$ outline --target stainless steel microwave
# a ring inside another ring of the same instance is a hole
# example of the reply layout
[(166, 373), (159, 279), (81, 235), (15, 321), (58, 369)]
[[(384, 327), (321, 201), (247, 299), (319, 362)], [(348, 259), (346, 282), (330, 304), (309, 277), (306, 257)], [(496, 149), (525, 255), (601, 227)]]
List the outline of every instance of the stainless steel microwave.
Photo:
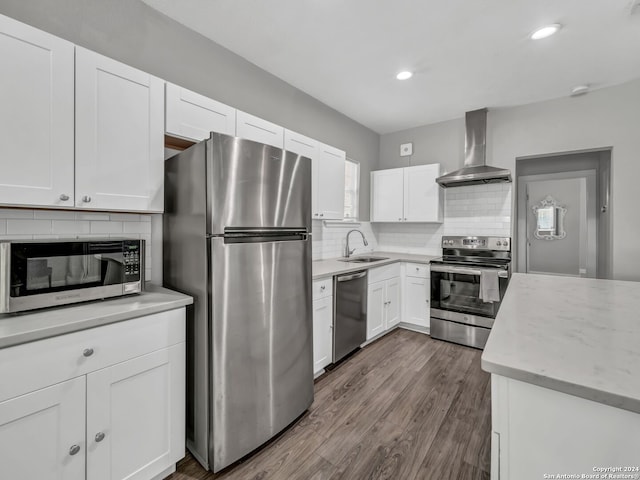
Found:
[(10, 313), (137, 293), (142, 291), (144, 283), (144, 240), (127, 239), (83, 240), (24, 241), (14, 241), (0, 242), (0, 313)]

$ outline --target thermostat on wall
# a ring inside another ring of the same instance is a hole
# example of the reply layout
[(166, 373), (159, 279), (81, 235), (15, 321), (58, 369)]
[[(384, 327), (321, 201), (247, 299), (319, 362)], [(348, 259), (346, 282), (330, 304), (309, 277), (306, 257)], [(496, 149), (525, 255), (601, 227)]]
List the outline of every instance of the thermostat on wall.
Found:
[(412, 155), (412, 143), (404, 143), (406, 144), (401, 144), (400, 149), (400, 156), (407, 156)]

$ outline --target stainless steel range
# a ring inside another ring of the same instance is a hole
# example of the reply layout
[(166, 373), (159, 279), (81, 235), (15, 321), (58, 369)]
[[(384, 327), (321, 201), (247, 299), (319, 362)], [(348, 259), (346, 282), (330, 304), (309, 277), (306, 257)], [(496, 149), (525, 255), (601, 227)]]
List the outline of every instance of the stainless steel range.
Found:
[(510, 278), (511, 248), (511, 239), (506, 237), (462, 236), (444, 236), (442, 240), (442, 257), (431, 261), (431, 286), (430, 333), (432, 337), (481, 349), (485, 346)]

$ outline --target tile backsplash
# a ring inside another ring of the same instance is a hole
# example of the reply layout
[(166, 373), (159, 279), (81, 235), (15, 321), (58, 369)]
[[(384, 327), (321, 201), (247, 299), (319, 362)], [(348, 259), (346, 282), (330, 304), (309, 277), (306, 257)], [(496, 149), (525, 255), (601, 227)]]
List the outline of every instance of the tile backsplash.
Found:
[(148, 281), (152, 277), (151, 249), (152, 251), (151, 215), (145, 215), (125, 213), (84, 212), (57, 210), (19, 209), (6, 209), (0, 208), (0, 240), (79, 238), (104, 237), (123, 237), (141, 239), (146, 240), (145, 277)]
[(354, 255), (362, 254), (368, 252), (379, 250), (376, 238), (369, 222), (346, 223), (318, 221), (312, 221), (312, 252), (313, 260), (317, 260), (342, 257), (344, 253), (346, 234), (353, 229), (359, 229), (365, 236), (369, 245), (364, 246), (362, 238), (358, 233), (352, 233), (349, 238), (350, 247), (355, 249)]

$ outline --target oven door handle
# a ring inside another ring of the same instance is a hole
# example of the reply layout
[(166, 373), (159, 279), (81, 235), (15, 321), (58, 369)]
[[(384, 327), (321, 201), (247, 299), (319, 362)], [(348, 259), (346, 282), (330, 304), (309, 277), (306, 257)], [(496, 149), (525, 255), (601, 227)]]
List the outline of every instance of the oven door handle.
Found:
[[(454, 273), (471, 275), (480, 276), (483, 271), (490, 271), (487, 269), (473, 269), (457, 267), (453, 267), (437, 265), (431, 264), (431, 271), (435, 272), (448, 273)], [(498, 270), (498, 277), (504, 278), (508, 278), (508, 272), (505, 270)]]

